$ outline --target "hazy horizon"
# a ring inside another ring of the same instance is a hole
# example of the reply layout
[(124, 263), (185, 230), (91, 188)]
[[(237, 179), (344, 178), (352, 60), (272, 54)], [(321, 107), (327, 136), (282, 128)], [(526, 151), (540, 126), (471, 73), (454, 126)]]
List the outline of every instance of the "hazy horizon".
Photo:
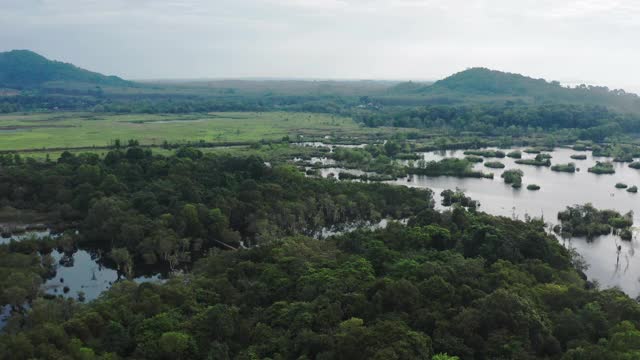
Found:
[(52, 59), (71, 63), (90, 70), (134, 80), (174, 80), (274, 79), (434, 81), (471, 67), (484, 67), (573, 85), (583, 83), (640, 92), (640, 83), (631, 77), (640, 58), (640, 48), (631, 46), (640, 27), (640, 4), (629, 0), (497, 1), (477, 0), (370, 0), (139, 0), (134, 3), (124, 0), (104, 2), (92, 0), (4, 0), (0, 12), (0, 51), (30, 49)]

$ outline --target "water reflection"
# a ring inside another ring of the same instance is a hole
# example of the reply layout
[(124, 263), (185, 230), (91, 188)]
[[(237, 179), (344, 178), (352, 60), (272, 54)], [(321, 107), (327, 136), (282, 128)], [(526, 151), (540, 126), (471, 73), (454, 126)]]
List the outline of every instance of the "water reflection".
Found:
[(112, 286), (112, 285), (118, 278), (117, 271), (104, 267), (97, 262), (97, 258), (92, 257), (90, 253), (81, 249), (70, 255), (55, 251), (51, 254), (55, 260), (56, 264), (56, 276), (47, 280), (43, 286), (43, 290), (48, 294), (77, 298), (80, 292), (84, 293), (85, 300), (90, 301), (96, 298), (103, 292)]
[(0, 330), (1, 330), (6, 326), (7, 322), (8, 321), (11, 314), (11, 307), (10, 305), (7, 305), (0, 307)]
[[(72, 254), (65, 254), (54, 250), (51, 254), (56, 262), (56, 276), (47, 280), (43, 286), (45, 293), (52, 295), (60, 295), (70, 298), (78, 298), (79, 293), (82, 293), (85, 301), (90, 301), (95, 299), (102, 293), (110, 288), (114, 283), (120, 279), (116, 270), (107, 267), (101, 264), (99, 257), (84, 250), (79, 250)], [(153, 282), (161, 283), (166, 281), (160, 274), (138, 276), (132, 280), (138, 283)]]

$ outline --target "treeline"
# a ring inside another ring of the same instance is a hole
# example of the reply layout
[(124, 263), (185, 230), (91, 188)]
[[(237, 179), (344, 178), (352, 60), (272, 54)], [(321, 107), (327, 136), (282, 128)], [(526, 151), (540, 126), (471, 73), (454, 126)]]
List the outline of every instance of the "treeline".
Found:
[(619, 134), (624, 132), (635, 133), (640, 125), (640, 117), (633, 115), (625, 115), (613, 112), (602, 106), (549, 104), (540, 106), (516, 105), (478, 105), (456, 106), (428, 106), (416, 108), (400, 109), (392, 109), (378, 112), (364, 111), (357, 112), (353, 117), (357, 121), (371, 127), (387, 126), (417, 128), (448, 128), (454, 130), (476, 132), (484, 135), (501, 136), (520, 136), (535, 132), (550, 131), (569, 131), (574, 133), (578, 139), (602, 140), (609, 136)]
[(83, 306), (64, 299), (36, 300), (27, 314), (14, 316), (0, 338), (0, 359), (354, 359), (559, 359), (603, 360), (636, 359), (640, 354), (640, 305), (618, 290), (595, 291), (574, 267), (570, 253), (546, 233), (542, 221), (524, 222), (467, 211), (459, 207), (441, 214), (427, 209), (405, 226), (394, 224), (377, 232), (361, 231), (324, 241), (300, 237), (284, 239), (245, 251), (219, 251), (199, 261), (190, 275), (178, 276), (163, 285), (120, 282), (96, 301)]
[(129, 94), (105, 94), (97, 90), (87, 90), (75, 91), (67, 90), (63, 93), (57, 92), (48, 92), (44, 90), (20, 95), (0, 98), (0, 113), (61, 110), (68, 111), (92, 111), (98, 113), (145, 113), (149, 114), (164, 113), (177, 114), (211, 112), (238, 111), (292, 111), (343, 114), (346, 108), (358, 100), (333, 96), (217, 96), (182, 95), (178, 94), (163, 95), (143, 94), (139, 95)]

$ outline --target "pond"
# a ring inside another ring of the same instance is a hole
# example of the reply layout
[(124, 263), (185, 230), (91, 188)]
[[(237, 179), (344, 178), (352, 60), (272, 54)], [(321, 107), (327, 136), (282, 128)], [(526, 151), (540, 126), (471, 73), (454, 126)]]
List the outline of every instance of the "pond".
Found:
[[(85, 301), (91, 301), (95, 299), (102, 293), (110, 288), (113, 284), (119, 280), (117, 271), (101, 264), (100, 257), (85, 250), (79, 250), (74, 253), (69, 255), (54, 250), (51, 254), (55, 260), (56, 268), (56, 275), (52, 278), (45, 281), (43, 288), (45, 293), (53, 295), (61, 295), (68, 298), (78, 298), (79, 291), (83, 293)], [(133, 278), (133, 281), (138, 283), (153, 282), (160, 283), (167, 281), (160, 273), (146, 275), (141, 275)]]
[(4, 306), (0, 306), (0, 330), (2, 330), (5, 326), (11, 314), (11, 307), (10, 305), (6, 305)]
[[(54, 250), (51, 254), (55, 260), (56, 272), (54, 277), (45, 281), (41, 288), (44, 293), (51, 295), (78, 299), (81, 291), (85, 302), (94, 300), (116, 283), (118, 279), (117, 271), (100, 264), (98, 257), (84, 250), (79, 250), (69, 256)], [(158, 273), (150, 275), (140, 275), (132, 280), (138, 284), (150, 282), (157, 283), (162, 283), (166, 281), (166, 277)], [(10, 305), (0, 307), (0, 330), (3, 329), (12, 313)]]
[[(117, 271), (102, 264), (99, 255), (80, 249), (71, 254), (67, 254), (54, 250), (51, 255), (55, 261), (56, 273), (54, 277), (46, 280), (41, 289), (47, 294), (58, 295), (69, 298), (78, 298), (78, 293), (83, 292), (85, 301), (90, 301), (95, 299), (114, 284), (118, 279)], [(49, 230), (27, 232), (7, 238), (0, 238), (0, 244), (31, 238), (41, 239), (48, 236), (53, 236)], [(166, 281), (166, 277), (154, 270), (146, 271), (133, 279), (136, 283), (153, 282), (160, 283)]]
[[(614, 188), (617, 182), (640, 186), (640, 170), (629, 168), (627, 163), (614, 163), (616, 173), (612, 175), (597, 175), (586, 171), (598, 161), (613, 161), (609, 158), (595, 157), (589, 152), (580, 152), (569, 149), (559, 148), (552, 152), (551, 164), (565, 164), (573, 161), (581, 171), (574, 173), (554, 172), (550, 168), (516, 164), (514, 159), (509, 158), (497, 159), (485, 159), (485, 161), (500, 161), (506, 165), (505, 169), (489, 169), (481, 163), (474, 164), (474, 169), (495, 173), (494, 179), (412, 176), (391, 181), (391, 183), (414, 187), (429, 188), (433, 190), (436, 203), (440, 204), (440, 191), (458, 188), (475, 200), (481, 201), (480, 210), (492, 214), (522, 219), (527, 215), (534, 217), (543, 217), (545, 221), (551, 224), (557, 224), (557, 213), (571, 205), (591, 203), (598, 209), (614, 209), (622, 213), (634, 211), (634, 226), (640, 225), (640, 195)], [(617, 286), (633, 297), (640, 295), (640, 255), (635, 255), (640, 235), (635, 227), (633, 241), (622, 241), (616, 236), (603, 236), (590, 241), (578, 238), (560, 241), (566, 246), (575, 248), (583, 257), (590, 266), (586, 272), (589, 279), (596, 280), (603, 288)], [(524, 172), (522, 189), (514, 189), (505, 183), (500, 176), (504, 170), (519, 169)], [(432, 152), (418, 154), (426, 160), (440, 160), (446, 157), (464, 158), (463, 150), (452, 151)], [(587, 160), (574, 160), (569, 157), (578, 153), (587, 155)], [(542, 187), (539, 191), (530, 191), (525, 188), (529, 184), (536, 184)], [(536, 155), (523, 153), (523, 158), (532, 158)], [(623, 246), (618, 260), (617, 245)]]

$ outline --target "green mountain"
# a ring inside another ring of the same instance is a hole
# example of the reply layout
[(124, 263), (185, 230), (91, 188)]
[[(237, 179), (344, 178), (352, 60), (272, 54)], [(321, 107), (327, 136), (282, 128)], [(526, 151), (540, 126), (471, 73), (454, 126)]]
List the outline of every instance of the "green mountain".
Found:
[(12, 51), (0, 53), (0, 88), (25, 89), (31, 89), (41, 87), (51, 83), (67, 83), (93, 85), (128, 87), (134, 84), (115, 76), (107, 76), (94, 72), (79, 68), (71, 64), (50, 60), (36, 53), (26, 50), (15, 50)]
[(543, 79), (535, 79), (518, 74), (502, 72), (483, 68), (473, 68), (455, 74), (442, 80), (436, 82), (429, 90), (448, 90), (479, 94), (488, 95), (514, 95), (518, 96), (527, 95), (541, 95), (564, 90), (558, 82), (548, 82)]
[(390, 93), (394, 95), (419, 96), (427, 101), (431, 99), (448, 99), (452, 102), (492, 102), (519, 101), (529, 103), (559, 103), (600, 105), (627, 112), (640, 112), (640, 99), (637, 94), (627, 93), (623, 90), (611, 90), (607, 87), (582, 85), (572, 88), (562, 86), (559, 82), (533, 78), (518, 74), (497, 71), (484, 68), (471, 68), (438, 81), (430, 85), (418, 86), (414, 84), (402, 83), (391, 89)]

